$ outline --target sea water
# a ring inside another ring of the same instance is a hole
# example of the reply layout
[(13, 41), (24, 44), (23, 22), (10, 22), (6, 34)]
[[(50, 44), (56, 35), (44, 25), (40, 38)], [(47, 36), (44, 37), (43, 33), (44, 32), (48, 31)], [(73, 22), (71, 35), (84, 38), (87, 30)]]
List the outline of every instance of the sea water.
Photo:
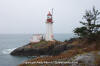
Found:
[[(29, 43), (32, 36), (32, 34), (0, 34), (0, 66), (17, 66), (17, 65), (22, 63), (22, 62), (31, 58), (27, 57), (15, 56), (12, 56), (10, 55), (11, 51), (12, 51), (17, 48), (27, 44)], [(61, 41), (65, 41), (63, 40), (69, 39), (76, 36), (73, 35), (75, 34), (54, 34), (55, 39)]]

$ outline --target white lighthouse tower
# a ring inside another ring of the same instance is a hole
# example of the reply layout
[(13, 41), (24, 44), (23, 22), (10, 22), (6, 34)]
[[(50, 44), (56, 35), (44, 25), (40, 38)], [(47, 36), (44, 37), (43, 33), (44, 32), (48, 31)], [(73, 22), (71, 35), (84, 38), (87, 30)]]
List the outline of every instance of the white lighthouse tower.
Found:
[(53, 41), (54, 40), (53, 29), (53, 24), (52, 13), (51, 15), (50, 10), (48, 14), (47, 14), (46, 27), (46, 33), (45, 40), (48, 41)]

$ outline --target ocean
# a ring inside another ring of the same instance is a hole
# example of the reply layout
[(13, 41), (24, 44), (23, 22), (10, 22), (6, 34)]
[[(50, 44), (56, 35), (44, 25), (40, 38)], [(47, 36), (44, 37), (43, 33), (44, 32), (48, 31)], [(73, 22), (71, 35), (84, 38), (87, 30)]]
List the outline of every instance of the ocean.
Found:
[[(24, 61), (30, 59), (29, 57), (25, 57), (15, 56), (11, 56), (10, 53), (12, 51), (16, 48), (20, 47), (29, 43), (32, 36), (32, 34), (0, 34), (0, 66), (17, 66), (17, 65), (22, 63)], [(69, 39), (75, 37), (75, 35), (73, 34), (54, 34), (55, 39), (61, 41), (65, 41), (63, 40)]]

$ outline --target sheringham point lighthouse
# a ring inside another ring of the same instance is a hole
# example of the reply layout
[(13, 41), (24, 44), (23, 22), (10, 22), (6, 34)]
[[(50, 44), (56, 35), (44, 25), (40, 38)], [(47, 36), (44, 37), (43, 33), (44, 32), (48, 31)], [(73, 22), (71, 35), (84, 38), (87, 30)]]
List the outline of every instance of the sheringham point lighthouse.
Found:
[(48, 14), (47, 14), (46, 27), (46, 31), (45, 40), (48, 41), (53, 41), (54, 40), (53, 29), (53, 22), (52, 13), (51, 15), (50, 10)]

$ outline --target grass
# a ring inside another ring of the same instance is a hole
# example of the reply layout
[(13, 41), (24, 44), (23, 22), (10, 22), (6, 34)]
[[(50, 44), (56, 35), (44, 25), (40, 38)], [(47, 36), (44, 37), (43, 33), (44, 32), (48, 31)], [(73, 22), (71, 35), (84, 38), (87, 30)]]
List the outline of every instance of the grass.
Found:
[(32, 47), (38, 48), (43, 47), (49, 43), (46, 41), (40, 41), (39, 43), (33, 44), (32, 43)]

